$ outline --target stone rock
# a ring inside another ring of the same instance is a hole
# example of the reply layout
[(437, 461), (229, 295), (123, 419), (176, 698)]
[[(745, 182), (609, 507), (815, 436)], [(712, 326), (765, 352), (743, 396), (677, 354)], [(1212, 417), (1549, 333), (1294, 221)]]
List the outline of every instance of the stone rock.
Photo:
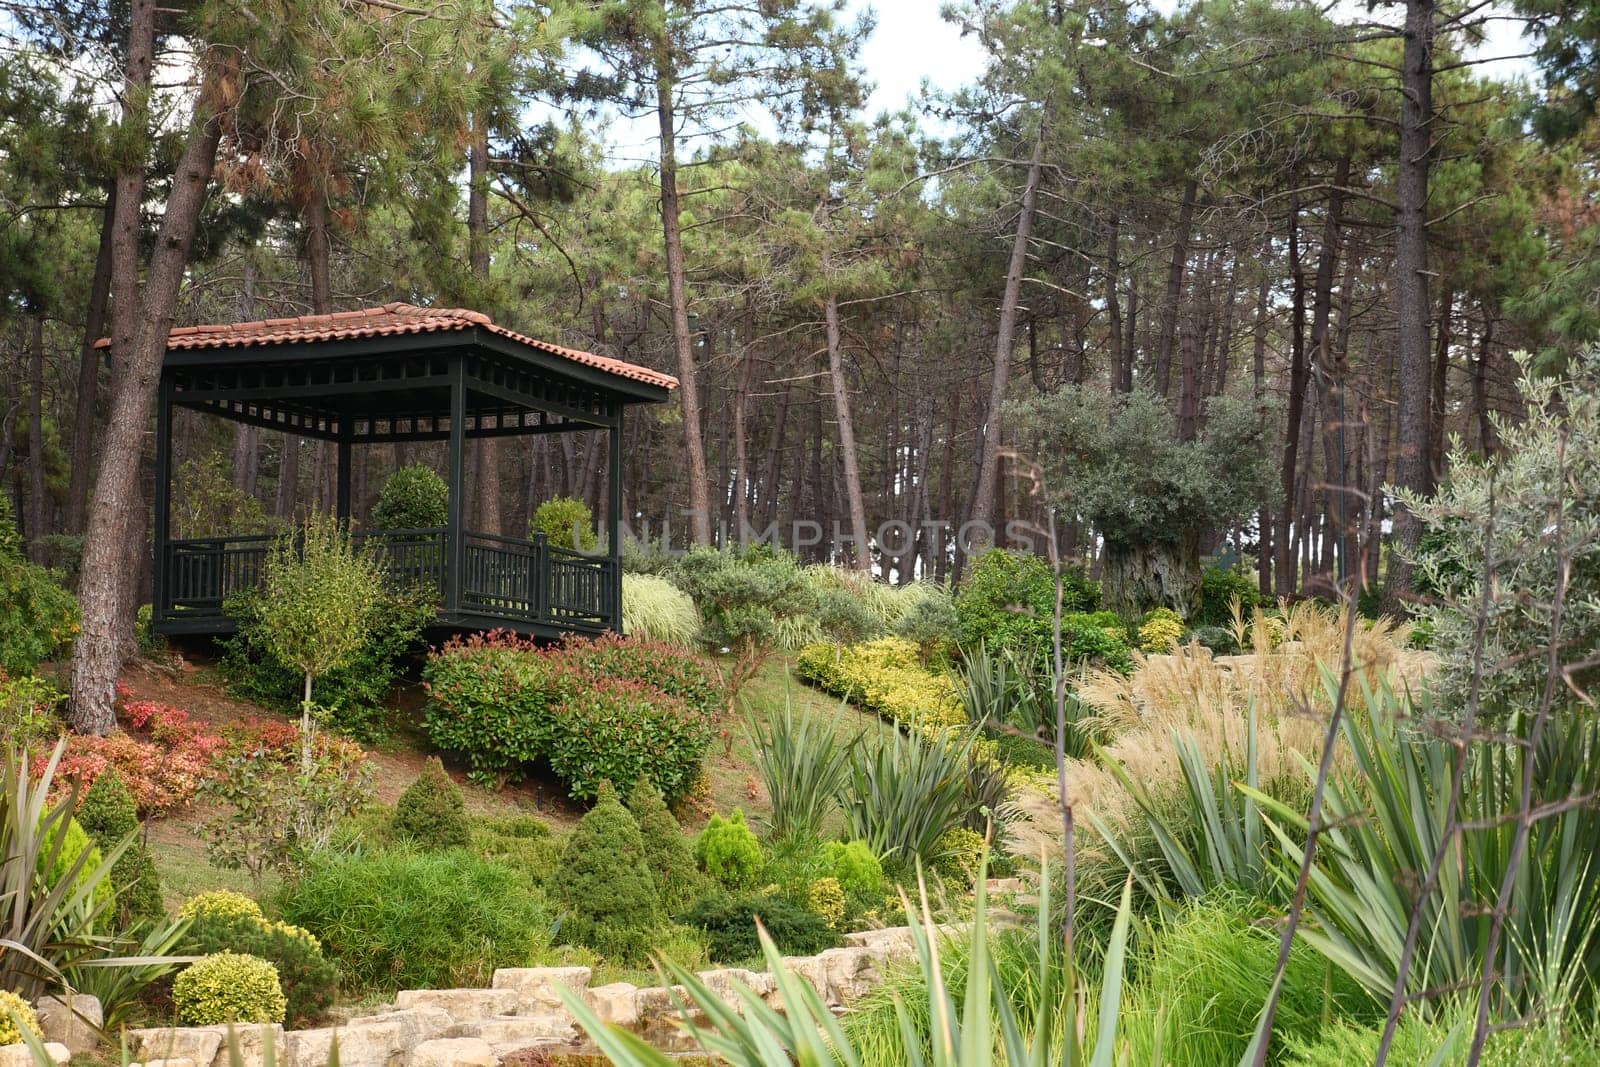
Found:
[(875, 953), (870, 949), (859, 947), (841, 947), (827, 950), (815, 957), (824, 977), (825, 987), (824, 998), (831, 1005), (845, 1005), (863, 996), (878, 984), (879, 977)]
[(337, 1044), (339, 1067), (387, 1067), (399, 1058), (407, 1046), (400, 1043), (400, 1025), (391, 1021), (287, 1032), (284, 1041), (285, 1067), (324, 1067), (332, 1061), (333, 1049)]
[[(786, 969), (796, 978), (808, 984), (827, 1002), (827, 974), (826, 965), (816, 955), (806, 957), (784, 957), (783, 962)], [(783, 1010), (781, 995), (775, 995), (770, 1002), (780, 1010)]]
[(681, 1005), (687, 1004), (693, 1011), (693, 1004), (683, 986), (659, 987), (639, 988), (636, 993), (635, 1001), (638, 1018), (643, 1021), (677, 1015), (681, 1009)]
[(1014, 877), (1010, 878), (997, 878), (989, 879), (986, 883), (986, 892), (991, 895), (1021, 894), (1027, 889), (1022, 878)]
[(844, 934), (845, 946), (869, 949), (882, 963), (890, 960), (911, 959), (915, 957), (915, 944), (910, 927), (901, 926), (874, 930), (866, 930)]
[[(0, 1046), (0, 1067), (36, 1067), (31, 1051), (25, 1043)], [(44, 1048), (54, 1063), (60, 1065), (67, 1063), (72, 1054), (65, 1044), (58, 1042), (46, 1042)]]
[(632, 984), (619, 982), (589, 989), (588, 998), (595, 1012), (603, 1022), (622, 1027), (632, 1027), (638, 1024), (640, 1016), (638, 1004), (639, 989)]
[(371, 1015), (354, 1017), (347, 1022), (346, 1027), (356, 1027), (391, 1024), (397, 1028), (397, 1047), (403, 1050), (433, 1039), (443, 1037), (453, 1024), (451, 1016), (445, 1011), (437, 1007), (390, 1011)]
[(742, 1015), (744, 1008), (744, 1002), (736, 991), (737, 986), (742, 986), (763, 1000), (769, 999), (776, 990), (776, 982), (772, 975), (766, 972), (757, 972), (736, 968), (725, 968), (699, 972), (696, 977), (712, 992), (731, 1008)]
[(36, 1011), (41, 1033), (45, 1041), (63, 1044), (74, 1054), (93, 1052), (98, 1046), (104, 1019), (101, 1003), (96, 997), (84, 995), (44, 997), (37, 1002)]
[(476, 1036), (496, 1049), (503, 1051), (535, 1045), (569, 1042), (575, 1035), (575, 1022), (569, 1013), (559, 1011), (485, 1019), (475, 1024)]
[(242, 1067), (265, 1067), (266, 1049), (269, 1041), (278, 1056), (284, 1050), (284, 1029), (279, 1024), (239, 1024), (184, 1028), (161, 1028), (127, 1031), (129, 1053), (133, 1058), (145, 1061), (154, 1060), (190, 1059), (198, 1067), (230, 1067), (229, 1040), (237, 1047)]
[(407, 990), (397, 993), (395, 1004), (398, 1009), (437, 1008), (446, 1012), (455, 1023), (475, 1022), (491, 1016), (513, 1014), (517, 1009), (519, 994), (516, 989), (493, 989)]
[(592, 969), (585, 966), (564, 967), (504, 968), (496, 970), (491, 981), (492, 988), (514, 990), (518, 995), (516, 1012), (526, 1014), (543, 1011), (564, 1009), (556, 986), (564, 986), (580, 996), (586, 991), (592, 976)]
[(188, 1059), (181, 1059), (161, 1060), (149, 1060), (140, 1065), (135, 1065), (135, 1067), (196, 1067), (193, 1061)]
[(456, 1038), (452, 1039), (435, 1039), (422, 1042), (412, 1048), (409, 1060), (410, 1067), (498, 1067), (499, 1059), (486, 1041), (478, 1038)]

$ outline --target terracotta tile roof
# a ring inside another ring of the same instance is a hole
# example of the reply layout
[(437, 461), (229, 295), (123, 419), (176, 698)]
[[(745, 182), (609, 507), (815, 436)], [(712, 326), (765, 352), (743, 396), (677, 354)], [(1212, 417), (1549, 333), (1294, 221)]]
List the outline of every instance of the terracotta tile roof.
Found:
[[(429, 308), (394, 302), (377, 307), (335, 313), (229, 324), (203, 325), (173, 328), (169, 333), (168, 350), (245, 347), (480, 328), (526, 345), (614, 375), (669, 389), (677, 387), (676, 377), (610, 357), (572, 349), (531, 338), (498, 325), (482, 312), (459, 308)], [(96, 347), (107, 347), (110, 339), (100, 339)]]

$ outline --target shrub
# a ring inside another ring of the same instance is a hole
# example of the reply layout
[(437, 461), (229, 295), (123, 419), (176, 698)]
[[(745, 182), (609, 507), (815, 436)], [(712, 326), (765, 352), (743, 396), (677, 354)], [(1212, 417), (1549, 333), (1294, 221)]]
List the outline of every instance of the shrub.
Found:
[(860, 901), (876, 901), (881, 899), (885, 884), (882, 866), (878, 858), (864, 841), (852, 840), (847, 842), (830, 841), (822, 847), (818, 859), (819, 868), (825, 876), (836, 880), (847, 895)]
[(384, 851), (366, 854), (325, 851), (312, 856), (300, 879), (285, 889), (277, 902), (285, 919), (311, 931), (351, 983), (361, 991), (388, 991), (398, 988), (440, 988), (486, 986), (495, 968), (529, 966), (548, 944), (549, 915), (539, 896), (506, 864), (457, 850), (435, 853)]
[(666, 579), (655, 575), (624, 573), (622, 579), (622, 625), (624, 634), (689, 647), (699, 639), (699, 619), (692, 599)]
[(943, 877), (964, 887), (971, 887), (976, 877), (986, 848), (983, 833), (964, 827), (954, 827), (941, 835), (936, 845), (937, 853), (935, 868)]
[(56, 822), (47, 833), (37, 858), (35, 869), (47, 887), (55, 887), (71, 874), (74, 892), (88, 885), (93, 885), (92, 904), (96, 909), (111, 905), (115, 891), (113, 879), (103, 877), (93, 882), (96, 871), (103, 863), (102, 853), (75, 816)]
[(544, 756), (577, 799), (592, 797), (602, 778), (628, 790), (639, 780), (648, 781), (673, 801), (690, 789), (712, 735), (710, 710), (719, 704), (718, 691), (703, 661), (672, 646), (607, 637), (593, 640), (570, 639), (557, 649), (545, 649), (503, 634), (454, 640), (432, 656), (424, 672), (430, 698), (425, 724), (436, 745), (466, 755), (478, 780), (504, 780), (517, 774), (530, 762)]
[(1163, 653), (1168, 651), (1182, 638), (1185, 628), (1182, 618), (1169, 608), (1158, 607), (1146, 612), (1138, 628), (1138, 640), (1140, 649), (1147, 653)]
[(324, 736), (298, 744), (299, 754), (262, 744), (232, 752), (219, 761), (216, 775), (202, 786), (202, 793), (221, 807), (206, 823), (208, 856), (219, 866), (245, 869), (258, 889), (267, 870), (297, 871), (308, 855), (328, 844), (337, 822), (358, 810), (371, 797), (371, 770), (359, 745), (337, 738)]
[[(384, 738), (391, 730), (390, 695), (408, 657), (416, 650), (424, 627), (433, 621), (436, 609), (429, 595), (419, 591), (397, 591), (381, 588), (372, 591), (373, 602), (367, 639), (347, 665), (330, 670), (318, 678), (317, 714), (321, 725), (366, 744)], [(265, 645), (259, 595), (245, 592), (229, 600), (229, 611), (239, 623), (239, 632), (222, 642), (221, 668), (235, 697), (283, 712), (299, 712), (305, 680), (298, 670), (281, 662)]]
[(924, 663), (947, 653), (957, 642), (960, 630), (960, 620), (955, 609), (954, 599), (945, 586), (922, 580), (899, 588), (900, 612), (892, 624), (893, 635), (917, 645), (920, 657)]
[(532, 885), (544, 890), (559, 867), (564, 840), (553, 834), (545, 823), (529, 814), (496, 818), (482, 818), (473, 821), (471, 850), (484, 858), (501, 860), (528, 879)]
[(76, 598), (60, 585), (53, 574), (15, 554), (0, 552), (0, 603), (6, 606), (0, 613), (0, 671), (16, 675), (30, 674), (40, 662), (62, 651), (78, 633), (79, 613)]
[(900, 638), (885, 638), (843, 648), (825, 644), (809, 646), (796, 659), (795, 672), (803, 679), (836, 696), (848, 699), (894, 723), (917, 723), (937, 727), (965, 724), (966, 715), (955, 680), (947, 674), (932, 672), (922, 667), (916, 646)]
[[(954, 607), (962, 645), (974, 647), (982, 641), (994, 647), (1012, 647), (1042, 650), (1050, 645), (1055, 605), (1055, 576), (1050, 562), (1039, 556), (993, 548), (969, 562), (967, 572), (956, 594)], [(1063, 613), (1094, 612), (1100, 603), (1099, 586), (1074, 569), (1063, 572)]]
[(322, 1018), (333, 1002), (338, 982), (338, 968), (323, 955), (320, 942), (305, 929), (280, 922), (270, 922), (259, 916), (228, 910), (197, 909), (176, 950), (183, 955), (204, 955), (232, 951), (262, 959), (273, 965), (286, 1002), (286, 1021), (299, 1025), (313, 1024)]
[(9, 678), (0, 669), (0, 734), (19, 747), (30, 748), (55, 741), (64, 732), (64, 726), (57, 711), (65, 699), (64, 694), (46, 679), (31, 675)]
[(1210, 566), (1203, 570), (1201, 581), (1198, 606), (1190, 622), (1197, 630), (1202, 627), (1228, 628), (1233, 618), (1233, 601), (1238, 600), (1242, 617), (1248, 618), (1262, 602), (1256, 577), (1239, 567), (1229, 568)]
[(805, 905), (807, 910), (823, 920), (830, 929), (838, 930), (843, 927), (847, 909), (847, 903), (845, 893), (838, 880), (832, 877), (824, 877), (813, 880), (805, 889)]
[(1239, 645), (1231, 629), (1213, 625), (1196, 626), (1192, 633), (1193, 640), (1209, 650), (1215, 655), (1233, 655), (1239, 653)]
[(283, 1023), (286, 1010), (286, 1000), (280, 987), (277, 972), (271, 963), (252, 956), (226, 951), (204, 957), (181, 972), (173, 982), (173, 1000), (179, 1023), (188, 1026), (206, 1026), (233, 1023)]
[(551, 547), (586, 552), (592, 552), (598, 543), (592, 511), (586, 503), (570, 497), (556, 497), (541, 503), (535, 510), (530, 522), (530, 536), (542, 533)]
[(628, 807), (639, 828), (646, 862), (666, 909), (675, 912), (698, 898), (703, 888), (692, 844), (657, 789), (641, 780), (629, 795)]
[(762, 952), (756, 925), (758, 918), (781, 953), (788, 955), (811, 955), (836, 946), (840, 938), (823, 919), (800, 906), (776, 895), (749, 895), (730, 898), (718, 895), (701, 900), (685, 914), (683, 921), (705, 932), (714, 959), (725, 964), (760, 959)]
[(562, 936), (631, 963), (640, 961), (649, 953), (649, 933), (660, 926), (663, 918), (659, 893), (648, 866), (644, 843), (638, 824), (607, 784), (594, 807), (580, 820), (563, 849), (560, 865), (552, 881), (553, 894), (568, 913), (562, 924)]
[(424, 850), (439, 850), (468, 846), (471, 840), (470, 826), (461, 792), (445, 772), (438, 759), (429, 759), (422, 772), (402, 794), (396, 803), (392, 823), (394, 833), (411, 841)]
[(759, 843), (754, 833), (749, 829), (742, 811), (736, 808), (728, 819), (714, 813), (696, 840), (695, 855), (700, 868), (725, 887), (731, 889), (747, 888), (755, 884), (761, 873), (764, 861)]
[(385, 481), (372, 511), (372, 525), (379, 530), (435, 528), (447, 525), (449, 508), (449, 487), (443, 478), (430, 468), (422, 465), (411, 465), (399, 468)]
[[(80, 801), (77, 817), (84, 829), (104, 853), (138, 833), (140, 826), (135, 800), (115, 768), (109, 768), (98, 776)], [(135, 837), (114, 863), (110, 881), (117, 891), (117, 908), (120, 925), (124, 928), (140, 920), (156, 918), (164, 914), (160, 877), (143, 837)]]
[(259, 904), (253, 899), (237, 892), (226, 890), (215, 890), (201, 893), (189, 898), (179, 908), (179, 918), (192, 920), (204, 917), (225, 921), (265, 922), (265, 917)]
[(18, 1044), (23, 1041), (24, 1030), (36, 1038), (40, 1037), (39, 1024), (32, 1005), (19, 995), (8, 990), (0, 990), (0, 1046)]
[(781, 623), (813, 614), (817, 604), (815, 591), (793, 558), (786, 554), (752, 555), (742, 558), (705, 546), (696, 546), (678, 561), (673, 573), (674, 582), (694, 599), (702, 619), (702, 640), (712, 647), (730, 649), (734, 660), (724, 673), (729, 708), (739, 692), (770, 655)]

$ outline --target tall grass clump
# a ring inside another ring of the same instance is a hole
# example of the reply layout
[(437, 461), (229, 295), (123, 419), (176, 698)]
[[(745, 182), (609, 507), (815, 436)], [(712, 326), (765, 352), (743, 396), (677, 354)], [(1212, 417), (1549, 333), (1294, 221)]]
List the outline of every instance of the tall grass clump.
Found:
[(622, 578), (622, 621), (625, 634), (692, 648), (699, 637), (699, 618), (692, 599), (667, 579), (655, 575), (624, 573)]
[(849, 774), (855, 741), (841, 741), (838, 735), (839, 715), (829, 722), (816, 715), (798, 714), (787, 694), (782, 708), (771, 707), (764, 716), (752, 716), (746, 727), (761, 779), (771, 802), (770, 827), (775, 838), (818, 837), (825, 820), (838, 805), (840, 791)]
[(971, 810), (967, 788), (968, 763), (977, 734), (949, 734), (933, 741), (914, 731), (895, 730), (861, 740), (851, 757), (848, 782), (842, 799), (849, 836), (867, 842), (877, 855), (907, 863), (920, 862), (931, 867), (941, 856), (940, 838), (948, 831), (964, 825)]

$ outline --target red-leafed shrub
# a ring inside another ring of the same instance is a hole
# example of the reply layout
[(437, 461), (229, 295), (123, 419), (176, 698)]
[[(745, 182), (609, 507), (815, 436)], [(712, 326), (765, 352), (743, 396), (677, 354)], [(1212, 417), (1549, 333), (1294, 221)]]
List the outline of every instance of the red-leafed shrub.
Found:
[(502, 633), (453, 640), (431, 656), (424, 673), (430, 700), (425, 723), (436, 746), (466, 756), (478, 781), (502, 782), (522, 774), (528, 765), (543, 757), (579, 800), (593, 797), (600, 781), (608, 778), (622, 791), (645, 779), (671, 800), (687, 793), (713, 733), (712, 720), (721, 698), (708, 664), (677, 646), (611, 637), (569, 640), (549, 648)]

